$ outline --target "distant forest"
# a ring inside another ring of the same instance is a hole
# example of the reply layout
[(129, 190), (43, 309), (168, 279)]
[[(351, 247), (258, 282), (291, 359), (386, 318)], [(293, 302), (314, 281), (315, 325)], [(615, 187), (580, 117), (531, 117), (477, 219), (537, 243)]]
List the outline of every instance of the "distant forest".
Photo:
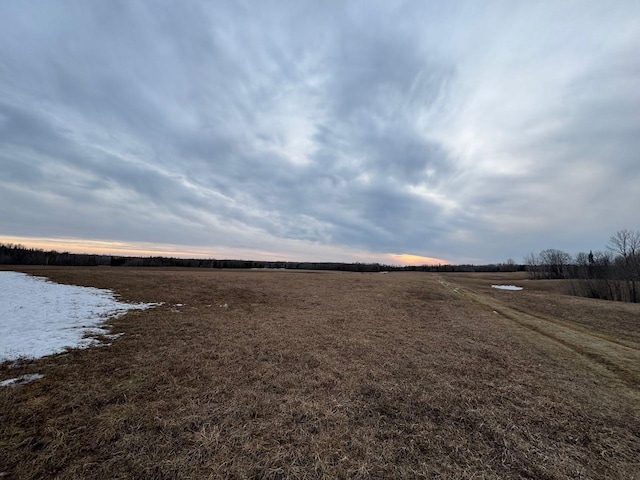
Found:
[(502, 264), (480, 265), (442, 265), (402, 266), (373, 263), (304, 262), (239, 260), (229, 259), (187, 259), (171, 257), (139, 257), (87, 254), (79, 254), (66, 252), (48, 251), (25, 247), (21, 245), (5, 244), (0, 243), (0, 265), (44, 265), (67, 266), (102, 266), (125, 267), (180, 267), (203, 268), (246, 269), (331, 270), (336, 271), (371, 272), (398, 271), (457, 272), (508, 272), (521, 271), (525, 269), (525, 265), (518, 265), (512, 260)]
[(220, 259), (187, 259), (171, 257), (139, 257), (70, 253), (28, 248), (21, 245), (0, 243), (0, 265), (104, 266), (121, 267), (186, 267), (193, 268), (319, 270), (363, 272), (417, 271), (430, 272), (505, 272), (528, 271), (532, 279), (570, 279), (570, 294), (593, 298), (636, 303), (640, 302), (640, 231), (620, 230), (611, 236), (606, 251), (582, 252), (574, 256), (560, 250), (546, 249), (537, 254), (532, 253), (524, 257), (524, 264), (518, 264), (510, 258), (504, 263), (484, 265), (437, 265), (403, 266), (373, 263), (303, 262)]
[(593, 298), (636, 303), (640, 303), (640, 231), (635, 231), (624, 229), (618, 231), (610, 237), (605, 251), (597, 251), (581, 252), (573, 257), (569, 254), (560, 250), (552, 249), (543, 250), (538, 254), (531, 253), (525, 257), (526, 268), (534, 279), (571, 279), (570, 288), (572, 294)]

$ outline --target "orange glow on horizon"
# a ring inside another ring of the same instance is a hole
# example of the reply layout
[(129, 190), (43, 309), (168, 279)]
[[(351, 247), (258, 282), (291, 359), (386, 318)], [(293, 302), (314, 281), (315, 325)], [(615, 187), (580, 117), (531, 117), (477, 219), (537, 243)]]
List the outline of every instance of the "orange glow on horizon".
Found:
[(428, 257), (404, 253), (402, 254), (387, 254), (386, 256), (396, 262), (398, 262), (404, 265), (430, 265), (446, 264), (450, 263), (446, 260), (433, 257)]
[(174, 245), (168, 245), (140, 242), (126, 242), (91, 240), (68, 238), (39, 238), (0, 236), (0, 243), (9, 243), (22, 245), (29, 248), (84, 254), (133, 256), (163, 256), (197, 258), (214, 258), (214, 253), (208, 249), (185, 247)]
[[(399, 254), (376, 254), (365, 252), (348, 252), (336, 246), (334, 253), (322, 252), (297, 254), (259, 250), (227, 247), (210, 247), (177, 245), (146, 242), (130, 242), (67, 238), (24, 237), (0, 235), (0, 243), (11, 244), (18, 244), (28, 248), (85, 254), (149, 257), (157, 256), (187, 258), (229, 259), (263, 261), (324, 261), (381, 263), (407, 265), (426, 265), (449, 264), (447, 260), (431, 257), (427, 257), (405, 253)], [(336, 260), (329, 260), (332, 256)]]

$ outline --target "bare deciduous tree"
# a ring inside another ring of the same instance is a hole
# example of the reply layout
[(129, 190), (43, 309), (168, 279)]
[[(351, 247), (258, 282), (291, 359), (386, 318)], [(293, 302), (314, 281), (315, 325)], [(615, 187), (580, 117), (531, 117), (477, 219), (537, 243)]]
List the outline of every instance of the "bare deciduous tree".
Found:
[(621, 279), (625, 281), (629, 290), (630, 301), (636, 303), (638, 302), (637, 284), (640, 280), (640, 231), (632, 231), (627, 229), (623, 229), (618, 231), (610, 237), (607, 248), (618, 255), (616, 261)]
[(540, 278), (539, 264), (540, 262), (538, 256), (532, 252), (524, 256), (524, 263), (526, 266), (527, 270), (530, 274), (532, 278), (536, 279)]
[(640, 231), (634, 231), (625, 229), (618, 231), (611, 236), (605, 252), (591, 251), (587, 254), (583, 252), (576, 255), (574, 262), (567, 270), (567, 277), (574, 279), (570, 287), (573, 293), (594, 298), (638, 303), (640, 286)]
[(565, 278), (566, 268), (571, 261), (571, 255), (560, 250), (554, 249), (547, 249), (540, 252), (539, 256), (541, 261), (541, 265), (544, 266), (545, 273), (547, 278)]

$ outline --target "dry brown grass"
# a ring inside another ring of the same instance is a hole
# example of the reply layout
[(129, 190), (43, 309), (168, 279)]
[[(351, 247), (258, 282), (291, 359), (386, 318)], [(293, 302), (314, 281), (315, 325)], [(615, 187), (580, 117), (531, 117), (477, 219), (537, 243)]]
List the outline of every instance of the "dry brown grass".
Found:
[[(623, 302), (604, 301), (568, 295), (571, 290), (571, 280), (531, 280), (527, 273), (460, 274), (443, 274), (442, 278), (473, 290), (478, 293), (496, 299), (514, 309), (526, 313), (557, 320), (567, 325), (586, 328), (587, 330), (636, 347), (640, 342), (640, 305)], [(515, 284), (524, 288), (524, 292), (502, 291), (490, 288), (492, 284)]]
[[(109, 347), (77, 351), (24, 363), (19, 368), (0, 367), (0, 380), (22, 373), (45, 373), (45, 378), (23, 386), (0, 389), (0, 470), (8, 478), (514, 478), (564, 479), (569, 478), (638, 479), (640, 448), (639, 389), (594, 359), (503, 315), (492, 313), (497, 302), (507, 312), (526, 311), (539, 295), (553, 300), (562, 312), (546, 320), (570, 322), (638, 348), (638, 309), (616, 311), (625, 327), (607, 327), (603, 322), (572, 318), (572, 311), (609, 312), (610, 304), (528, 289), (518, 298), (486, 287), (486, 278), (444, 277), (418, 273), (378, 274), (87, 268), (35, 268), (27, 270), (61, 282), (115, 289), (127, 301), (168, 302), (157, 310), (133, 312), (114, 322), (114, 331), (126, 333)], [(454, 291), (449, 284), (458, 281), (467, 294)], [(528, 312), (535, 316), (548, 315), (535, 307)]]

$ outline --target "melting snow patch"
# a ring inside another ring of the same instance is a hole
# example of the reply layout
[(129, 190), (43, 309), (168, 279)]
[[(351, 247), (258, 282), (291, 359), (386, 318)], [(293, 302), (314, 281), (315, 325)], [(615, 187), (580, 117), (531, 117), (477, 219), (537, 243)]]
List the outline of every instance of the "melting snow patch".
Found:
[(32, 381), (44, 378), (44, 375), (40, 374), (27, 374), (18, 377), (6, 380), (0, 382), (0, 387), (20, 385), (23, 385)]
[(36, 358), (62, 352), (67, 348), (86, 348), (99, 342), (94, 338), (86, 338), (87, 335), (106, 335), (110, 326), (103, 324), (107, 319), (120, 317), (131, 309), (147, 309), (160, 304), (129, 304), (118, 301), (112, 291), (94, 288), (57, 284), (40, 277), (33, 277), (19, 272), (0, 272), (0, 362), (22, 358)]
[(493, 285), (490, 287), (503, 290), (507, 290), (518, 291), (523, 289), (523, 287), (521, 287), (510, 285)]

